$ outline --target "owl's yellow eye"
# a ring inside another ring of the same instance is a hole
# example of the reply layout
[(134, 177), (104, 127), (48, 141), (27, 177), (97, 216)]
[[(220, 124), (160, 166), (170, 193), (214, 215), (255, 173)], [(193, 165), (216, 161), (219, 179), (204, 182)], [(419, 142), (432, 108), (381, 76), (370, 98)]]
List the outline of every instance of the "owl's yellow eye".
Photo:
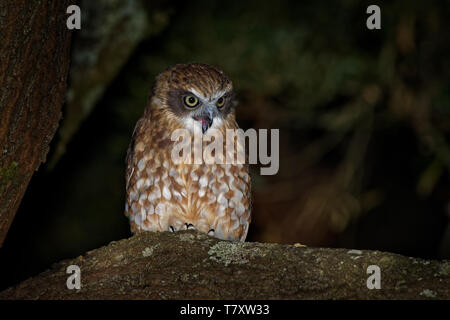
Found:
[(184, 100), (185, 105), (189, 108), (193, 108), (197, 106), (199, 102), (198, 98), (192, 95), (189, 95), (185, 97)]
[(225, 99), (224, 97), (220, 97), (217, 101), (216, 104), (218, 108), (219, 106), (219, 108), (223, 106), (225, 103)]

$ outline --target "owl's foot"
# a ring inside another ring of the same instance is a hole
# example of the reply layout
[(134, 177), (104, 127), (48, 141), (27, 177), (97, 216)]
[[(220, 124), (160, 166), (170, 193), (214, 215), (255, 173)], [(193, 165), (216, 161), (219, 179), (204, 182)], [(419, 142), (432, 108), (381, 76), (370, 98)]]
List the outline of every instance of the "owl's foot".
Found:
[(193, 224), (187, 223), (185, 223), (186, 230), (194, 230), (196, 229)]
[[(190, 223), (185, 223), (185, 230), (194, 230), (196, 229), (194, 225)], [(172, 232), (173, 232), (181, 230), (181, 228), (177, 228), (173, 226), (169, 226), (169, 231)]]
[[(194, 225), (190, 223), (185, 223), (185, 230), (194, 230), (196, 229)], [(207, 234), (210, 236), (214, 236), (215, 234), (215, 229), (210, 229)], [(175, 229), (175, 227), (173, 226), (169, 226), (169, 231), (172, 232), (178, 231), (180, 229)]]

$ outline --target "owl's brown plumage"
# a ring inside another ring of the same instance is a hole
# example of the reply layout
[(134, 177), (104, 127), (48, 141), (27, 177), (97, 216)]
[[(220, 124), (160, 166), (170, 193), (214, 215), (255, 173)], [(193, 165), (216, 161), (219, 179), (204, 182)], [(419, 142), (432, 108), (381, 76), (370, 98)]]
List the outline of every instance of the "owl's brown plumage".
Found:
[(175, 142), (170, 139), (175, 129), (187, 129), (193, 133), (208, 134), (213, 129), (220, 131), (224, 138), (224, 151), (231, 152), (225, 148), (225, 139), (226, 129), (238, 129), (235, 119), (233, 86), (231, 82), (220, 70), (205, 64), (192, 63), (176, 65), (158, 76), (143, 115), (137, 122), (127, 154), (126, 183), (127, 196), (125, 214), (130, 220), (132, 232), (153, 231), (174, 231), (193, 228), (221, 239), (238, 240), (245, 241), (251, 217), (251, 184), (247, 164), (199, 164), (177, 163), (172, 160), (171, 153)]

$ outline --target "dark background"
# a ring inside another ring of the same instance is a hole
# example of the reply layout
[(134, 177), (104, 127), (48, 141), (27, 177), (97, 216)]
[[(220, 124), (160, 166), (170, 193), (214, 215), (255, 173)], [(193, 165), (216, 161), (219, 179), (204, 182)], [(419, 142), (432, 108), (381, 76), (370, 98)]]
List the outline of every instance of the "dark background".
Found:
[[(74, 257), (115, 240), (130, 237), (128, 222), (123, 213), (125, 197), (125, 155), (135, 123), (144, 110), (148, 93), (156, 75), (175, 63), (202, 62), (219, 66), (232, 80), (240, 102), (237, 111), (237, 119), (242, 128), (280, 128), (280, 170), (276, 176), (260, 176), (258, 166), (252, 166), (254, 212), (247, 241), (269, 242), (390, 251), (406, 255), (435, 259), (450, 258), (450, 85), (450, 6), (448, 2), (401, 1), (377, 3), (351, 0), (311, 2), (289, 1), (252, 1), (244, 2), (181, 1), (175, 2), (130, 0), (91, 1), (79, 1), (82, 13), (82, 29), (73, 32), (71, 72), (63, 121), (53, 142), (48, 160), (33, 177), (0, 254), (0, 290), (41, 272), (58, 260)], [(366, 8), (370, 3), (381, 6), (381, 30), (368, 30)]]

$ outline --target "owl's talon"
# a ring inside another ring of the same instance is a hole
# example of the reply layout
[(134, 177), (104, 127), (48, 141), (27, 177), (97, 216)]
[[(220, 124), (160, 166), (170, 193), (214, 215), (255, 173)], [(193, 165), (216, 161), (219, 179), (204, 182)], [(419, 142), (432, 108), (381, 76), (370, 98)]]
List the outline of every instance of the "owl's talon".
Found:
[(171, 232), (175, 232), (175, 230), (173, 226), (170, 226), (169, 228)]
[(207, 234), (210, 236), (214, 236), (215, 232), (215, 230), (214, 229), (210, 229)]
[(185, 223), (186, 230), (195, 230), (195, 228), (193, 224), (189, 223)]

